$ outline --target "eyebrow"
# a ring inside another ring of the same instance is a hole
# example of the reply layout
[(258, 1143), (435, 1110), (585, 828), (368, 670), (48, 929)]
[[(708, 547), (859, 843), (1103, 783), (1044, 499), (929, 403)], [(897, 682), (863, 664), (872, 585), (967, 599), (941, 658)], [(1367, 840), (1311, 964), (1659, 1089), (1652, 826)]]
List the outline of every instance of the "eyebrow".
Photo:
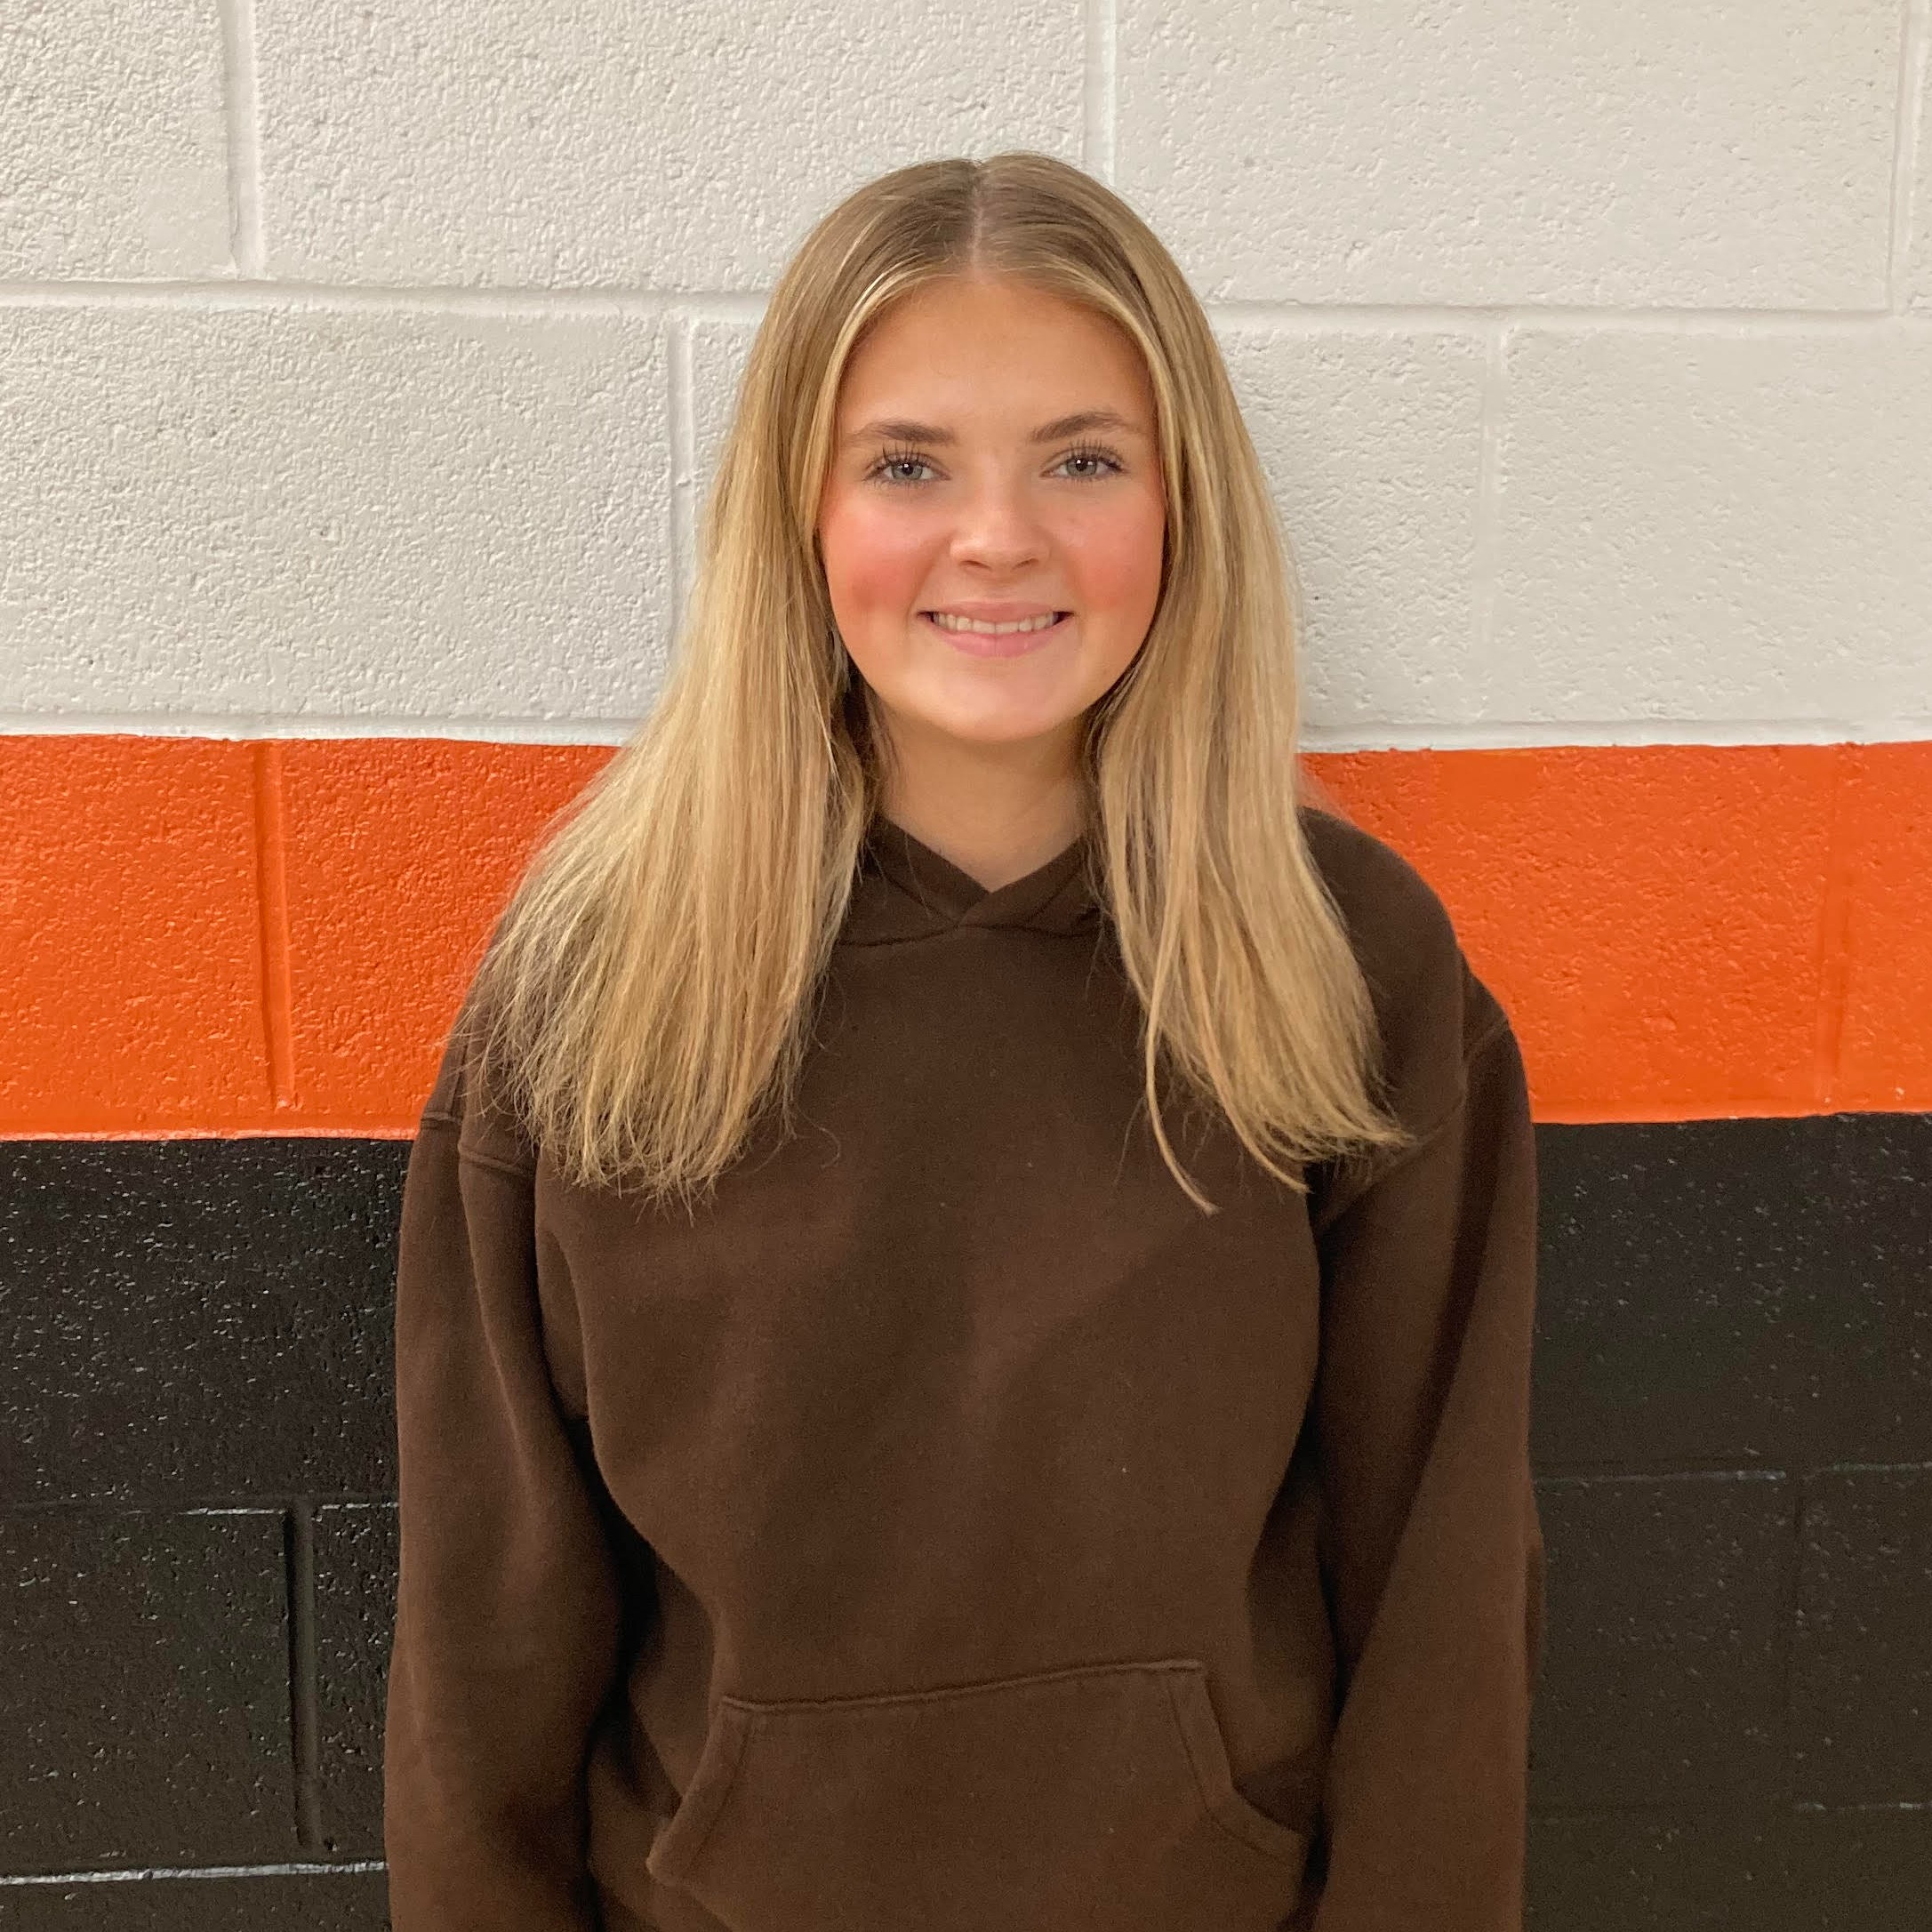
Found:
[[(1110, 407), (1079, 411), (1052, 421), (1034, 431), (1030, 440), (1038, 445), (1095, 429), (1140, 434), (1140, 426)], [(870, 422), (850, 433), (845, 439), (846, 445), (882, 439), (948, 446), (957, 443), (958, 438), (950, 429), (906, 419), (880, 419)]]

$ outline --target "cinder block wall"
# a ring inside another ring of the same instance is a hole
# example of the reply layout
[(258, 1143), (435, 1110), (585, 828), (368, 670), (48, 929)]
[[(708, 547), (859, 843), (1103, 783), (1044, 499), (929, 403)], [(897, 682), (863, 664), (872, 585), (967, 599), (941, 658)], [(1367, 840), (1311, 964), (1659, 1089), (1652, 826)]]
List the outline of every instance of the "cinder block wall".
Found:
[(1164, 236), (1209, 308), (1303, 565), (1309, 764), (1344, 807), (1421, 866), (1519, 1026), (1538, 1119), (1545, 1248), (1533, 1439), (1550, 1551), (1550, 1645), (1533, 1745), (1529, 1920), (1537, 1932), (1910, 1932), (1932, 1865), (1932, 7), (1924, 0), (1231, 5), (1120, 0), (636, 6), (608, 1), (18, 0), (0, 12), (0, 1924), (25, 1928), (381, 1927), (380, 1722), (395, 1543), (388, 1323), (406, 1142), (476, 949), (536, 836), (653, 701), (688, 594), (694, 518), (766, 288), (813, 220), (859, 180), (929, 155), (1038, 148), (1109, 180)]

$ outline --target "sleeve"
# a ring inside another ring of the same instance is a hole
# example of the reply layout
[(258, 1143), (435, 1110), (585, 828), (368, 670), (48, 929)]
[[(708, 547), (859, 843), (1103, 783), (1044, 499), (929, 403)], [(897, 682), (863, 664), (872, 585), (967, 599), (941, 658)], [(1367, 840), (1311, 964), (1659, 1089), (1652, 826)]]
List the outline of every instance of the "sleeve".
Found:
[(1522, 1923), (1528, 1720), (1543, 1646), (1543, 1547), (1527, 1453), (1536, 1255), (1535, 1146), (1523, 1064), (1504, 1013), (1470, 974), (1471, 1009), (1459, 1097), (1451, 1110), (1364, 1186), (1317, 1214), (1323, 1283), (1322, 1340), (1314, 1401), (1322, 1491), (1322, 1566), (1337, 1646), (1339, 1708), (1322, 1793), (1327, 1859), (1313, 1932), (1518, 1932)]
[(456, 1046), (453, 1044), (410, 1154), (401, 1208), (395, 1323), (400, 1550), (397, 1611), (387, 1689), (384, 1831), (393, 1932), (593, 1932), (598, 1919), (585, 1862), (584, 1768), (597, 1717), (617, 1671), (621, 1609), (615, 1560), (545, 1360), (536, 1277), (533, 1178), (518, 1163), (463, 1147)]

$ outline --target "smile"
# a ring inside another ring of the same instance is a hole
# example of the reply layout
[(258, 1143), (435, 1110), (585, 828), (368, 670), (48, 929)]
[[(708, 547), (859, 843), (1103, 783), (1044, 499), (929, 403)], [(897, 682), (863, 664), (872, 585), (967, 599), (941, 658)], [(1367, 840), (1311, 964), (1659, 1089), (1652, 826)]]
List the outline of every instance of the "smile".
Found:
[(1002, 657), (1017, 655), (1031, 651), (1071, 625), (1071, 613), (1055, 613), (1049, 617), (985, 628), (961, 619), (942, 618), (933, 612), (922, 612), (919, 619), (953, 646), (969, 654), (984, 657)]

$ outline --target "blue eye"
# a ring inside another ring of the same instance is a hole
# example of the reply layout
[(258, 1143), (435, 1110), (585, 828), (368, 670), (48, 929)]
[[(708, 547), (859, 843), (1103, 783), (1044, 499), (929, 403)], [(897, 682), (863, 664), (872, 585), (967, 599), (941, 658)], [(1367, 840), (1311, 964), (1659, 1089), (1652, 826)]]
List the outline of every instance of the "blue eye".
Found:
[(872, 474), (888, 484), (896, 484), (911, 480), (883, 474), (895, 466), (903, 464), (929, 467), (926, 459), (916, 452), (907, 451), (889, 451), (880, 459)]
[[(895, 476), (888, 473), (900, 465), (931, 469), (931, 461), (918, 451), (909, 449), (888, 449), (869, 473), (869, 480), (877, 480), (889, 486), (909, 485), (924, 479)], [(1086, 472), (1070, 480), (1103, 480), (1106, 477), (1121, 472), (1126, 466), (1114, 453), (1102, 446), (1082, 446), (1068, 451), (1061, 460), (1062, 465), (1070, 462), (1091, 462), (1107, 465), (1105, 470)]]

